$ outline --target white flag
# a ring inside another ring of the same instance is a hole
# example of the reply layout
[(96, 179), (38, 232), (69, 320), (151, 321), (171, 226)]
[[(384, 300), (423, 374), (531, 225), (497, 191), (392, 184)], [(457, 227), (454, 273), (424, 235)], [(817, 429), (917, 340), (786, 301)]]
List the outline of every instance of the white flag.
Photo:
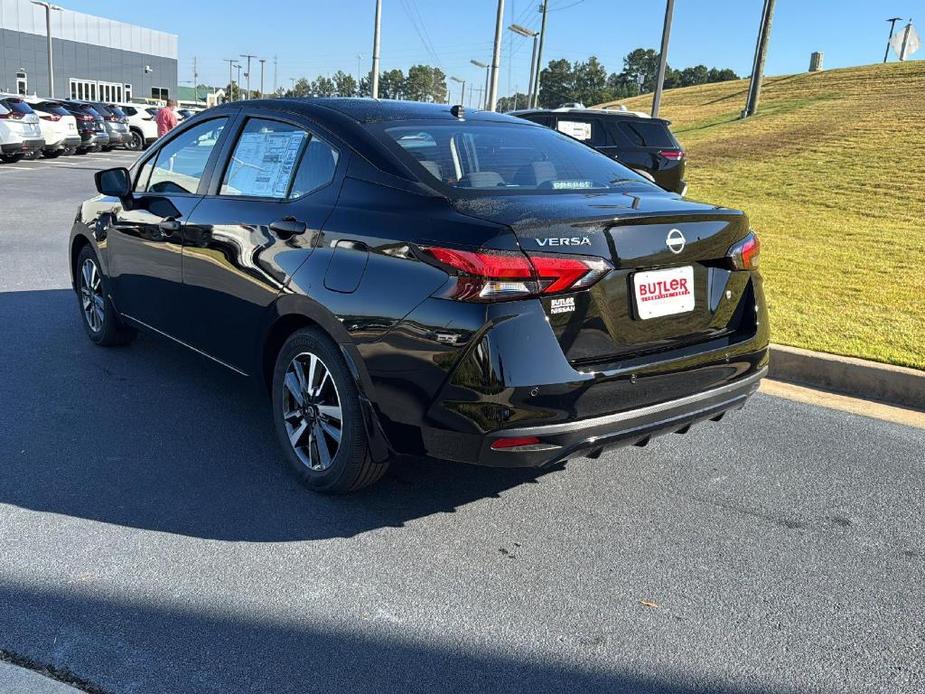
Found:
[[(891, 45), (899, 58), (904, 60), (920, 49), (921, 45), (919, 34), (911, 23), (895, 34), (891, 40)], [(905, 51), (903, 51), (903, 44), (905, 41)]]

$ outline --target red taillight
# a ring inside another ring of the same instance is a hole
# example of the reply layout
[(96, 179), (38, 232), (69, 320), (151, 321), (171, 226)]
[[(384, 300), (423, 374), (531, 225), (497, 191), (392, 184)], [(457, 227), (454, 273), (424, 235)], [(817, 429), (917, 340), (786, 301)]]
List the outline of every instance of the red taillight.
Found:
[(21, 119), (25, 116), (23, 113), (16, 111), (8, 111), (10, 112), (0, 114), (0, 119), (14, 119), (16, 120)]
[(492, 442), (490, 446), (492, 450), (502, 450), (522, 447), (525, 446), (534, 446), (540, 443), (539, 437), (510, 437), (508, 438), (500, 438)]
[(88, 114), (78, 114), (80, 115), (76, 115), (77, 120), (86, 122), (90, 122), (94, 121), (94, 117)]
[(730, 260), (734, 270), (753, 270), (758, 268), (760, 256), (760, 242), (757, 235), (752, 231), (746, 237), (732, 246), (727, 253), (727, 256)]
[(62, 116), (55, 114), (44, 114), (40, 116), (41, 119), (51, 121), (60, 121)]
[(437, 261), (441, 268), (453, 275), (456, 281), (449, 293), (449, 298), (471, 301), (493, 301), (556, 293), (590, 287), (613, 267), (605, 259), (595, 257), (548, 254), (532, 254), (528, 256), (522, 252), (484, 251), (469, 251), (439, 247), (421, 247), (424, 255)]
[(660, 150), (659, 154), (664, 158), (671, 161), (679, 161), (684, 158), (684, 151), (679, 149), (669, 149), (667, 150)]

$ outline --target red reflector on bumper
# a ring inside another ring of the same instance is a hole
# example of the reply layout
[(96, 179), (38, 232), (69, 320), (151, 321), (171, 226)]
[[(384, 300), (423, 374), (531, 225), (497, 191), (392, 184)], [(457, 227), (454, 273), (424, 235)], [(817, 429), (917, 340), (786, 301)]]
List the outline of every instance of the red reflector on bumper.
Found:
[(491, 450), (503, 450), (525, 446), (531, 446), (541, 443), (538, 437), (514, 437), (512, 438), (500, 438), (491, 443)]

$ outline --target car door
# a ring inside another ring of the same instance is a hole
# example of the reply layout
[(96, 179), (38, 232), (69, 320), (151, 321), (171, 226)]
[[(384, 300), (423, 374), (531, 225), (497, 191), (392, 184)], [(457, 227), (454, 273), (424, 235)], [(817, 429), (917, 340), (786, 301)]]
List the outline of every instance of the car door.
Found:
[(139, 166), (131, 205), (116, 207), (109, 222), (106, 248), (109, 272), (116, 306), (121, 314), (179, 340), (188, 316), (180, 302), (182, 279), (182, 231), (189, 217), (202, 198), (201, 186), (218, 149), (229, 118), (221, 117), (203, 122), (177, 133), (150, 154)]
[(199, 318), (188, 324), (187, 341), (197, 349), (245, 373), (251, 373), (266, 312), (292, 274), (310, 256), (324, 223), (334, 207), (344, 168), (340, 151), (303, 123), (262, 113), (243, 117), (222, 156), (223, 167), (214, 171), (208, 194), (194, 212), (184, 235), (183, 262), (183, 304)]

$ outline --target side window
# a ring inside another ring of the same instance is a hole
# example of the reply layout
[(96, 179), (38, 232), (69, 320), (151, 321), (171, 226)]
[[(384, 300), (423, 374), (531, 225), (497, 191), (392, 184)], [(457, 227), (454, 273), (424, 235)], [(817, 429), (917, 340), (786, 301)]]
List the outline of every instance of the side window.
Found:
[(237, 142), (226, 171), (219, 194), (224, 195), (263, 197), (282, 199), (287, 197), (295, 168), (310, 136), (303, 128), (289, 124), (251, 117), (247, 122)]
[(333, 180), (339, 158), (338, 151), (324, 141), (313, 136), (304, 153), (296, 174), (289, 197), (296, 198), (311, 192), (328, 184)]
[(217, 118), (202, 123), (184, 132), (164, 145), (156, 155), (156, 160), (151, 170), (148, 184), (144, 187), (146, 163), (141, 172), (136, 189), (140, 191), (163, 193), (196, 193), (210, 156), (227, 121), (227, 118)]
[(584, 120), (568, 120), (560, 118), (557, 125), (557, 130), (574, 138), (589, 143), (592, 141), (592, 127), (591, 122)]

